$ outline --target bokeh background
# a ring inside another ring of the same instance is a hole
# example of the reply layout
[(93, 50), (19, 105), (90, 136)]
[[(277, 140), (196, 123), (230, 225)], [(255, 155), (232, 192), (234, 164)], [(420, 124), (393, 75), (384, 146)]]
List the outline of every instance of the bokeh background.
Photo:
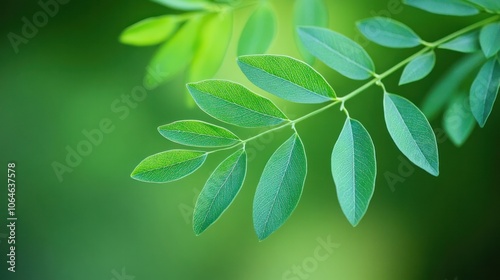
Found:
[[(183, 180), (168, 184), (147, 184), (132, 180), (129, 175), (138, 162), (149, 155), (179, 146), (162, 138), (155, 129), (160, 125), (182, 119), (199, 119), (217, 123), (198, 109), (186, 106), (183, 75), (154, 90), (148, 91), (147, 98), (131, 107), (125, 118), (111, 110), (111, 105), (143, 82), (144, 70), (156, 47), (137, 48), (118, 43), (118, 35), (127, 26), (146, 17), (168, 13), (169, 9), (145, 0), (123, 1), (72, 0), (61, 6), (59, 12), (15, 53), (7, 37), (9, 31), (20, 35), (24, 17), (30, 18), (41, 9), (36, 1), (6, 0), (1, 10), (0, 75), (1, 162), (5, 171), (10, 160), (17, 164), (17, 272), (13, 274), (6, 271), (7, 242), (0, 236), (0, 279), (80, 280), (231, 279), (322, 279), (500, 279), (500, 178), (497, 173), (500, 160), (499, 136), (500, 108), (495, 108), (485, 128), (476, 128), (468, 142), (460, 149), (442, 137), (439, 146), (442, 173), (436, 178), (417, 168), (403, 173), (404, 181), (390, 187), (384, 173), (400, 174), (401, 155), (385, 130), (382, 111), (382, 95), (379, 89), (371, 88), (348, 103), (350, 114), (364, 123), (371, 134), (377, 148), (378, 172), (375, 194), (367, 214), (357, 228), (353, 228), (344, 217), (338, 204), (329, 165), (330, 152), (344, 121), (344, 115), (335, 108), (298, 125), (309, 159), (308, 177), (300, 204), (286, 224), (264, 242), (259, 242), (253, 230), (251, 217), (253, 194), (265, 163), (274, 150), (290, 135), (290, 131), (282, 131), (252, 143), (247, 181), (234, 203), (216, 224), (199, 237), (194, 236), (190, 220), (196, 196), (211, 172), (226, 154), (211, 156), (201, 169)], [(411, 54), (415, 50), (391, 50), (366, 42), (355, 29), (354, 21), (379, 14), (386, 15), (393, 0), (353, 0), (349, 1), (328, 1), (330, 27), (362, 43), (373, 57), (379, 71), (386, 69)], [(402, 5), (391, 17), (403, 21), (430, 42), (483, 17), (458, 18), (432, 15)], [(114, 129), (59, 181), (53, 169), (53, 162), (64, 163), (68, 147), (75, 148), (85, 137), (81, 131), (97, 129), (104, 119), (110, 119)], [(396, 74), (387, 79), (388, 90), (405, 96), (419, 104), (433, 83), (460, 55), (440, 50), (435, 71), (423, 81), (398, 88)], [(272, 1), (279, 18), (279, 32), (269, 52), (298, 56), (291, 24), (292, 6), (288, 0)], [(236, 36), (231, 44), (222, 68), (217, 77), (249, 84), (235, 65)], [(319, 63), (314, 65), (328, 80), (340, 96), (361, 85), (340, 76)], [(0, 234), (6, 233), (7, 188), (5, 182), (0, 189)], [(308, 105), (298, 106), (274, 99), (291, 116), (299, 116), (317, 107)], [(326, 260), (315, 259), (315, 250), (322, 244), (321, 240), (337, 244), (333, 250), (320, 249)], [(238, 35), (243, 26), (237, 17), (234, 33)], [(257, 131), (234, 130), (241, 135), (251, 135)], [(439, 119), (431, 123), (437, 129), (443, 127)], [(240, 18), (248, 17), (248, 12), (241, 11)], [(294, 266), (300, 267), (303, 274), (297, 274)]]

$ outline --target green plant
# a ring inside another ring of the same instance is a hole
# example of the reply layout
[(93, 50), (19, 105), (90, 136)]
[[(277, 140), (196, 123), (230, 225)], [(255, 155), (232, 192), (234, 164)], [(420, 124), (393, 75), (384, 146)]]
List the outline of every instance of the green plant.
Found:
[[(245, 144), (259, 137), (286, 127), (292, 127), (293, 135), (279, 147), (267, 162), (256, 190), (253, 207), (254, 228), (260, 241), (265, 239), (285, 222), (299, 202), (307, 172), (306, 154), (295, 125), (337, 105), (347, 116), (344, 126), (332, 151), (331, 168), (340, 205), (346, 217), (354, 227), (358, 224), (366, 212), (375, 188), (376, 168), (375, 149), (370, 135), (360, 122), (350, 116), (345, 103), (375, 84), (382, 89), (384, 114), (387, 129), (399, 150), (413, 163), (434, 176), (439, 174), (438, 150), (435, 135), (425, 115), (409, 100), (386, 90), (383, 80), (400, 69), (404, 68), (399, 84), (409, 83), (423, 78), (432, 71), (438, 48), (472, 54), (446, 75), (430, 94), (424, 103), (425, 113), (435, 115), (448, 105), (445, 115), (445, 129), (456, 144), (463, 143), (472, 130), (475, 122), (484, 127), (500, 87), (500, 5), (498, 1), (488, 0), (462, 1), (458, 0), (422, 1), (407, 0), (406, 4), (432, 12), (458, 16), (474, 15), (483, 12), (493, 15), (434, 42), (426, 42), (407, 26), (392, 19), (376, 17), (358, 22), (358, 28), (370, 41), (392, 48), (406, 48), (424, 46), (421, 50), (382, 73), (377, 73), (371, 58), (359, 44), (338, 33), (321, 27), (298, 27), (298, 35), (309, 52), (337, 72), (354, 80), (370, 80), (356, 90), (340, 97), (319, 73), (305, 63), (287, 56), (271, 55), (248, 55), (238, 57), (238, 66), (251, 82), (267, 92), (292, 102), (322, 104), (326, 105), (292, 121), (271, 101), (252, 92), (240, 84), (222, 80), (208, 80), (187, 84), (188, 90), (198, 106), (209, 115), (223, 122), (242, 127), (270, 127), (265, 131), (243, 141), (227, 129), (199, 121), (181, 121), (159, 127), (159, 131), (166, 139), (189, 146), (218, 148), (210, 151), (173, 150), (153, 155), (142, 161), (130, 175), (140, 181), (161, 183), (177, 180), (196, 171), (210, 154), (231, 149), (238, 149), (219, 165), (209, 178), (198, 198), (194, 212), (194, 229), (196, 234), (200, 234), (216, 221), (232, 202), (243, 184), (246, 172)], [(462, 78), (472, 73), (476, 75), (467, 95), (459, 90)], [(450, 115), (460, 119), (459, 125), (450, 122)], [(470, 108), (465, 116), (456, 107)], [(482, 68), (475, 74), (475, 70), (480, 64)], [(450, 98), (441, 99), (443, 95)]]
[[(150, 88), (154, 88), (167, 81), (181, 72), (189, 65), (186, 82), (197, 81), (213, 77), (218, 70), (225, 56), (233, 34), (234, 21), (243, 19), (240, 15), (235, 15), (241, 10), (247, 8), (253, 8), (250, 18), (244, 18), (244, 28), (238, 36), (238, 55), (265, 53), (271, 45), (277, 32), (277, 19), (271, 1), (265, 0), (254, 1), (228, 0), (151, 0), (173, 10), (169, 14), (145, 19), (138, 22), (126, 28), (120, 36), (120, 41), (125, 44), (136, 46), (144, 46), (161, 45), (149, 63), (148, 68), (166, 74), (162, 77), (152, 76), (151, 71), (147, 71), (145, 81)], [(323, 0), (295, 0), (294, 26), (305, 25), (321, 26), (326, 27), (328, 23), (327, 9)], [(310, 63), (314, 61), (313, 57), (305, 51), (298, 41), (298, 46), (306, 61)]]

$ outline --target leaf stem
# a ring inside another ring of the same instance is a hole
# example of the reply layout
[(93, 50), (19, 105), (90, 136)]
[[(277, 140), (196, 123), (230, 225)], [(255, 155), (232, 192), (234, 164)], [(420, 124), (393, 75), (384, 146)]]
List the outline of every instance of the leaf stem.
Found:
[(462, 35), (488, 24), (495, 21), (500, 20), (500, 15), (496, 15), (473, 24), (448, 35), (434, 42), (428, 42), (422, 43), (425, 47), (387, 70), (380, 74), (372, 73), (374, 78), (363, 85), (342, 97), (338, 97), (326, 106), (320, 108), (294, 120), (288, 120), (283, 124), (270, 129), (244, 140), (234, 145), (227, 147), (207, 152), (207, 154), (214, 153), (220, 151), (232, 149), (241, 145), (245, 148), (245, 144), (262, 136), (281, 129), (290, 125), (295, 131), (295, 124), (314, 116), (340, 103), (341, 103), (341, 110), (345, 112), (349, 118), (349, 115), (344, 106), (346, 101), (349, 100), (373, 85), (381, 86), (385, 93), (386, 90), (382, 80), (403, 67), (417, 57), (435, 49), (441, 45)]

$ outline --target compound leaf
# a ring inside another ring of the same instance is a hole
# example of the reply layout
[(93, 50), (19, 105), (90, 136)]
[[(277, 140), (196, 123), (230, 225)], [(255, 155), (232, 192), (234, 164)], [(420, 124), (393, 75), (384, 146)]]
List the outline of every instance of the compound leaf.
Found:
[(136, 23), (126, 28), (121, 34), (119, 39), (121, 43), (136, 46), (146, 46), (158, 44), (170, 37), (177, 29), (182, 20), (180, 17), (172, 15), (165, 16), (147, 18)]
[(480, 42), (481, 48), (486, 57), (489, 58), (497, 54), (500, 50), (500, 22), (496, 22), (487, 25), (482, 28), (480, 32)]
[(421, 44), (421, 39), (412, 29), (400, 22), (389, 18), (381, 17), (374, 17), (357, 22), (357, 27), (366, 38), (380, 45), (395, 48), (408, 48), (417, 46)]
[(204, 163), (207, 156), (207, 152), (183, 150), (172, 150), (160, 153), (148, 157), (139, 163), (139, 164), (133, 171), (131, 175), (132, 178), (140, 181), (156, 183), (164, 183), (178, 180), (187, 176), (194, 172)]
[(195, 54), (192, 62), (189, 68), (189, 81), (199, 81), (204, 79), (211, 78), (216, 74), (225, 56), (232, 35), (233, 25), (233, 14), (230, 12), (221, 12), (223, 13), (209, 14), (203, 24), (203, 31), (199, 35), (198, 47)]
[(480, 49), (479, 38), (479, 31), (473, 31), (458, 37), (450, 41), (439, 46), (439, 48), (443, 49), (447, 49), (459, 52), (468, 53), (476, 52)]
[(228, 81), (220, 80), (207, 80), (200, 82), (187, 84), (190, 93), (199, 107), (208, 114), (217, 119), (235, 125), (245, 127), (253, 127), (272, 126), (285, 122), (287, 118), (270, 100), (256, 94), (239, 84)]
[(299, 27), (298, 31), (302, 42), (308, 51), (331, 68), (337, 71), (341, 74), (349, 78), (357, 80), (363, 80), (369, 78), (375, 70), (375, 67), (372, 60), (366, 51), (357, 43), (341, 34), (325, 28), (313, 27)]
[(334, 147), (331, 158), (331, 167), (332, 173), (336, 187), (338, 199), (343, 212), (346, 217), (354, 227), (358, 224), (366, 212), (370, 201), (374, 193), (376, 173), (376, 168), (375, 149), (371, 138), (369, 134), (359, 121), (348, 118), (345, 123), (341, 133)]
[(384, 115), (387, 128), (393, 140), (401, 152), (413, 163), (434, 176), (438, 176), (439, 172), (439, 164), (437, 144), (435, 135), (428, 121), (422, 112), (412, 103), (408, 100), (395, 94), (384, 93)]
[(417, 81), (422, 79), (430, 73), (434, 67), (436, 58), (434, 51), (432, 51), (421, 55), (417, 57), (408, 63), (404, 69), (400, 80), (398, 85), (401, 85)]
[(294, 34), (296, 34), (295, 39), (297, 43), (298, 48), (301, 55), (308, 64), (312, 64), (314, 62), (314, 58), (305, 48), (297, 34), (297, 28), (300, 26), (307, 26), (328, 27), (328, 9), (326, 5), (324, 0), (296, 0), (294, 6)]
[(473, 115), (481, 127), (483, 128), (491, 112), (500, 87), (500, 62), (495, 58), (490, 58), (482, 67), (473, 82), (470, 91), (470, 104)]
[(443, 119), (443, 126), (445, 131), (453, 143), (458, 147), (463, 145), (472, 132), (475, 126), (476, 122), (474, 117), (471, 112), (468, 95), (462, 94), (453, 99), (450, 103), (447, 109), (444, 114)]
[(194, 17), (183, 25), (175, 34), (171, 39), (164, 43), (154, 55), (148, 67), (148, 71), (145, 78), (146, 85), (150, 88), (154, 88), (173, 77), (184, 69), (192, 59), (194, 54), (197, 35), (201, 24), (201, 17)]
[(194, 207), (193, 220), (193, 228), (196, 235), (200, 235), (222, 215), (224, 211), (228, 208), (235, 198), (242, 186), (245, 178), (247, 167), (247, 158), (245, 150), (242, 149), (234, 153), (221, 163), (210, 176), (200, 194)]
[(158, 129), (161, 135), (170, 140), (177, 143), (190, 146), (205, 147), (224, 147), (234, 145), (241, 141), (238, 137), (227, 129), (211, 124), (205, 122), (193, 120), (182, 120), (184, 121), (179, 121), (169, 124), (161, 126)]
[(268, 3), (264, 2), (255, 10), (248, 20), (243, 29), (238, 44), (238, 55), (257, 54), (261, 54), (266, 52), (270, 46), (276, 34), (276, 20), (274, 12)]
[(426, 96), (421, 107), (423, 112), (429, 120), (436, 117), (437, 115), (444, 107), (450, 99), (457, 91), (461, 84), (460, 82), (464, 80), (472, 71), (478, 67), (484, 62), (484, 56), (480, 53), (475, 53), (475, 54), (467, 56), (455, 63), (450, 68), (435, 85), (434, 85)]
[(479, 14), (479, 10), (472, 5), (461, 0), (404, 0), (403, 2), (408, 5), (424, 10), (431, 13), (446, 15), (459, 16), (467, 16)]
[(298, 135), (296, 133), (278, 148), (268, 161), (265, 167), (256, 191), (253, 206), (253, 214), (254, 228), (260, 241), (263, 240), (284, 224), (296, 207), (298, 203), (302, 193), (307, 171), (307, 165), (306, 156), (303, 145)]
[(304, 103), (321, 103), (329, 101), (335, 98), (335, 92), (320, 74), (306, 63), (287, 56), (271, 55), (253, 55), (249, 56), (242, 56), (238, 58), (238, 63), (242, 71), (250, 81), (262, 89), (279, 97), (293, 102)]

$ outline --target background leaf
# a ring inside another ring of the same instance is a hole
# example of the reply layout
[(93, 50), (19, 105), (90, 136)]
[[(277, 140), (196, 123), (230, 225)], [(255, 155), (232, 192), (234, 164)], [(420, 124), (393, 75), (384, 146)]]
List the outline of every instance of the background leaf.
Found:
[(298, 135), (296, 133), (278, 148), (268, 161), (265, 167), (256, 191), (253, 206), (253, 215), (254, 227), (259, 239), (263, 240), (279, 228), (289, 217), (297, 205), (302, 193), (307, 171), (307, 161), (303, 145)]
[(468, 0), (468, 1), (476, 4), (481, 6), (489, 11), (500, 12), (500, 1), (496, 0)]
[(276, 34), (276, 17), (269, 3), (264, 2), (259, 4), (258, 8), (255, 10), (246, 23), (242, 31), (238, 44), (238, 55), (257, 54), (266, 53), (272, 42)]
[(186, 19), (185, 18), (172, 15), (165, 16), (147, 18), (136, 23), (128, 27), (120, 34), (120, 43), (137, 46), (143, 46), (154, 45), (166, 40), (169, 37), (176, 31), (181, 21)]
[(433, 69), (435, 64), (436, 57), (434, 51), (429, 52), (421, 55), (417, 57), (408, 63), (404, 69), (400, 80), (398, 85), (401, 85), (417, 81), (422, 79), (428, 75)]
[(257, 127), (277, 125), (284, 122), (287, 118), (271, 101), (252, 92), (240, 84), (221, 80), (207, 80), (201, 82), (188, 84), (188, 89), (198, 105), (205, 112), (213, 117), (225, 122), (235, 125), (245, 127)]
[(252, 56), (243, 56), (238, 58), (238, 64), (243, 72), (250, 81), (262, 89), (279, 97), (293, 102), (304, 103), (321, 103), (329, 101), (335, 98), (335, 92), (321, 75), (315, 70), (307, 64), (293, 58), (287, 56), (269, 55), (256, 55)]
[(203, 23), (203, 30), (199, 35), (199, 39), (196, 53), (189, 68), (189, 82), (194, 81), (199, 81), (204, 79), (211, 78), (216, 74), (225, 56), (232, 35), (233, 25), (233, 12), (221, 12), (223, 13), (209, 14)]
[(346, 217), (354, 227), (358, 224), (366, 212), (370, 201), (373, 195), (375, 186), (376, 170), (375, 149), (371, 138), (369, 134), (359, 121), (348, 118), (345, 123), (341, 133), (334, 147), (331, 158), (331, 168), (337, 191), (338, 199), (343, 212)]
[(152, 1), (170, 8), (187, 11), (200, 10), (208, 9), (211, 5), (211, 3), (207, 1), (203, 0), (150, 0)]
[(161, 135), (170, 140), (177, 143), (190, 146), (205, 147), (224, 147), (234, 145), (241, 141), (238, 137), (228, 130), (224, 128), (200, 121), (192, 120), (182, 120), (184, 121), (179, 121), (169, 124), (161, 126), (158, 129)]
[(198, 198), (194, 209), (193, 220), (193, 228), (196, 235), (200, 235), (222, 215), (224, 211), (228, 208), (235, 198), (242, 186), (245, 178), (247, 167), (247, 158), (245, 150), (242, 149), (234, 153), (222, 162), (211, 175), (207, 181)]
[(500, 64), (497, 58), (491, 58), (482, 66), (471, 87), (470, 94), (470, 104), (473, 115), (481, 127), (483, 128), (491, 112), (500, 87)]
[(365, 50), (357, 43), (341, 34), (324, 28), (312, 27), (299, 27), (299, 35), (304, 45), (308, 51), (327, 65), (341, 74), (351, 79), (362, 80), (369, 78), (375, 70), (373, 62)]
[(308, 64), (312, 64), (314, 61), (314, 57), (306, 50), (299, 37), (297, 31), (299, 26), (305, 26), (328, 27), (328, 9), (326, 4), (324, 0), (296, 0), (294, 6), (294, 30), (295, 38), (300, 53), (304, 59)]
[(149, 70), (146, 75), (145, 80), (146, 85), (151, 88), (155, 88), (160, 84), (168, 80), (183, 70), (188, 64), (192, 60), (195, 48), (196, 37), (201, 25), (201, 18), (197, 16), (185, 23), (181, 28), (170, 40), (163, 44), (160, 48), (154, 55), (148, 66)]
[(137, 180), (146, 182), (157, 183), (163, 183), (178, 180), (189, 175), (198, 169), (204, 162), (207, 156), (206, 152), (182, 150), (172, 150), (156, 154), (149, 157), (140, 162), (138, 166), (132, 172), (131, 177)]
[(439, 48), (443, 49), (447, 49), (460, 52), (467, 53), (471, 53), (480, 50), (479, 37), (479, 31), (475, 31), (467, 33), (439, 46)]
[(480, 52), (472, 55), (466, 56), (452, 65), (449, 69), (438, 81), (431, 89), (424, 99), (421, 107), (423, 112), (429, 120), (436, 117), (439, 112), (444, 108), (451, 97), (455, 94), (466, 77), (471, 74), (473, 70), (480, 66), (484, 61), (484, 57)]
[(465, 142), (472, 132), (475, 126), (476, 122), (474, 117), (471, 112), (468, 95), (464, 94), (460, 94), (451, 101), (447, 109), (444, 114), (443, 119), (443, 126), (445, 131), (453, 143), (458, 147), (462, 146)]
[(408, 100), (395, 94), (384, 93), (384, 115), (387, 128), (393, 140), (401, 152), (412, 162), (434, 176), (438, 176), (439, 172), (439, 162), (436, 138), (430, 125), (423, 113), (412, 103)]
[(395, 48), (408, 48), (417, 46), (421, 44), (421, 39), (412, 29), (400, 22), (387, 17), (374, 17), (357, 22), (357, 27), (365, 37), (374, 42), (383, 46)]
[(411, 6), (433, 13), (437, 14), (459, 16), (467, 16), (479, 14), (479, 10), (472, 5), (464, 1), (458, 0), (404, 0), (404, 3)]
[(500, 22), (496, 22), (487, 25), (482, 28), (480, 32), (480, 42), (481, 48), (486, 57), (489, 58), (497, 54), (500, 50)]

